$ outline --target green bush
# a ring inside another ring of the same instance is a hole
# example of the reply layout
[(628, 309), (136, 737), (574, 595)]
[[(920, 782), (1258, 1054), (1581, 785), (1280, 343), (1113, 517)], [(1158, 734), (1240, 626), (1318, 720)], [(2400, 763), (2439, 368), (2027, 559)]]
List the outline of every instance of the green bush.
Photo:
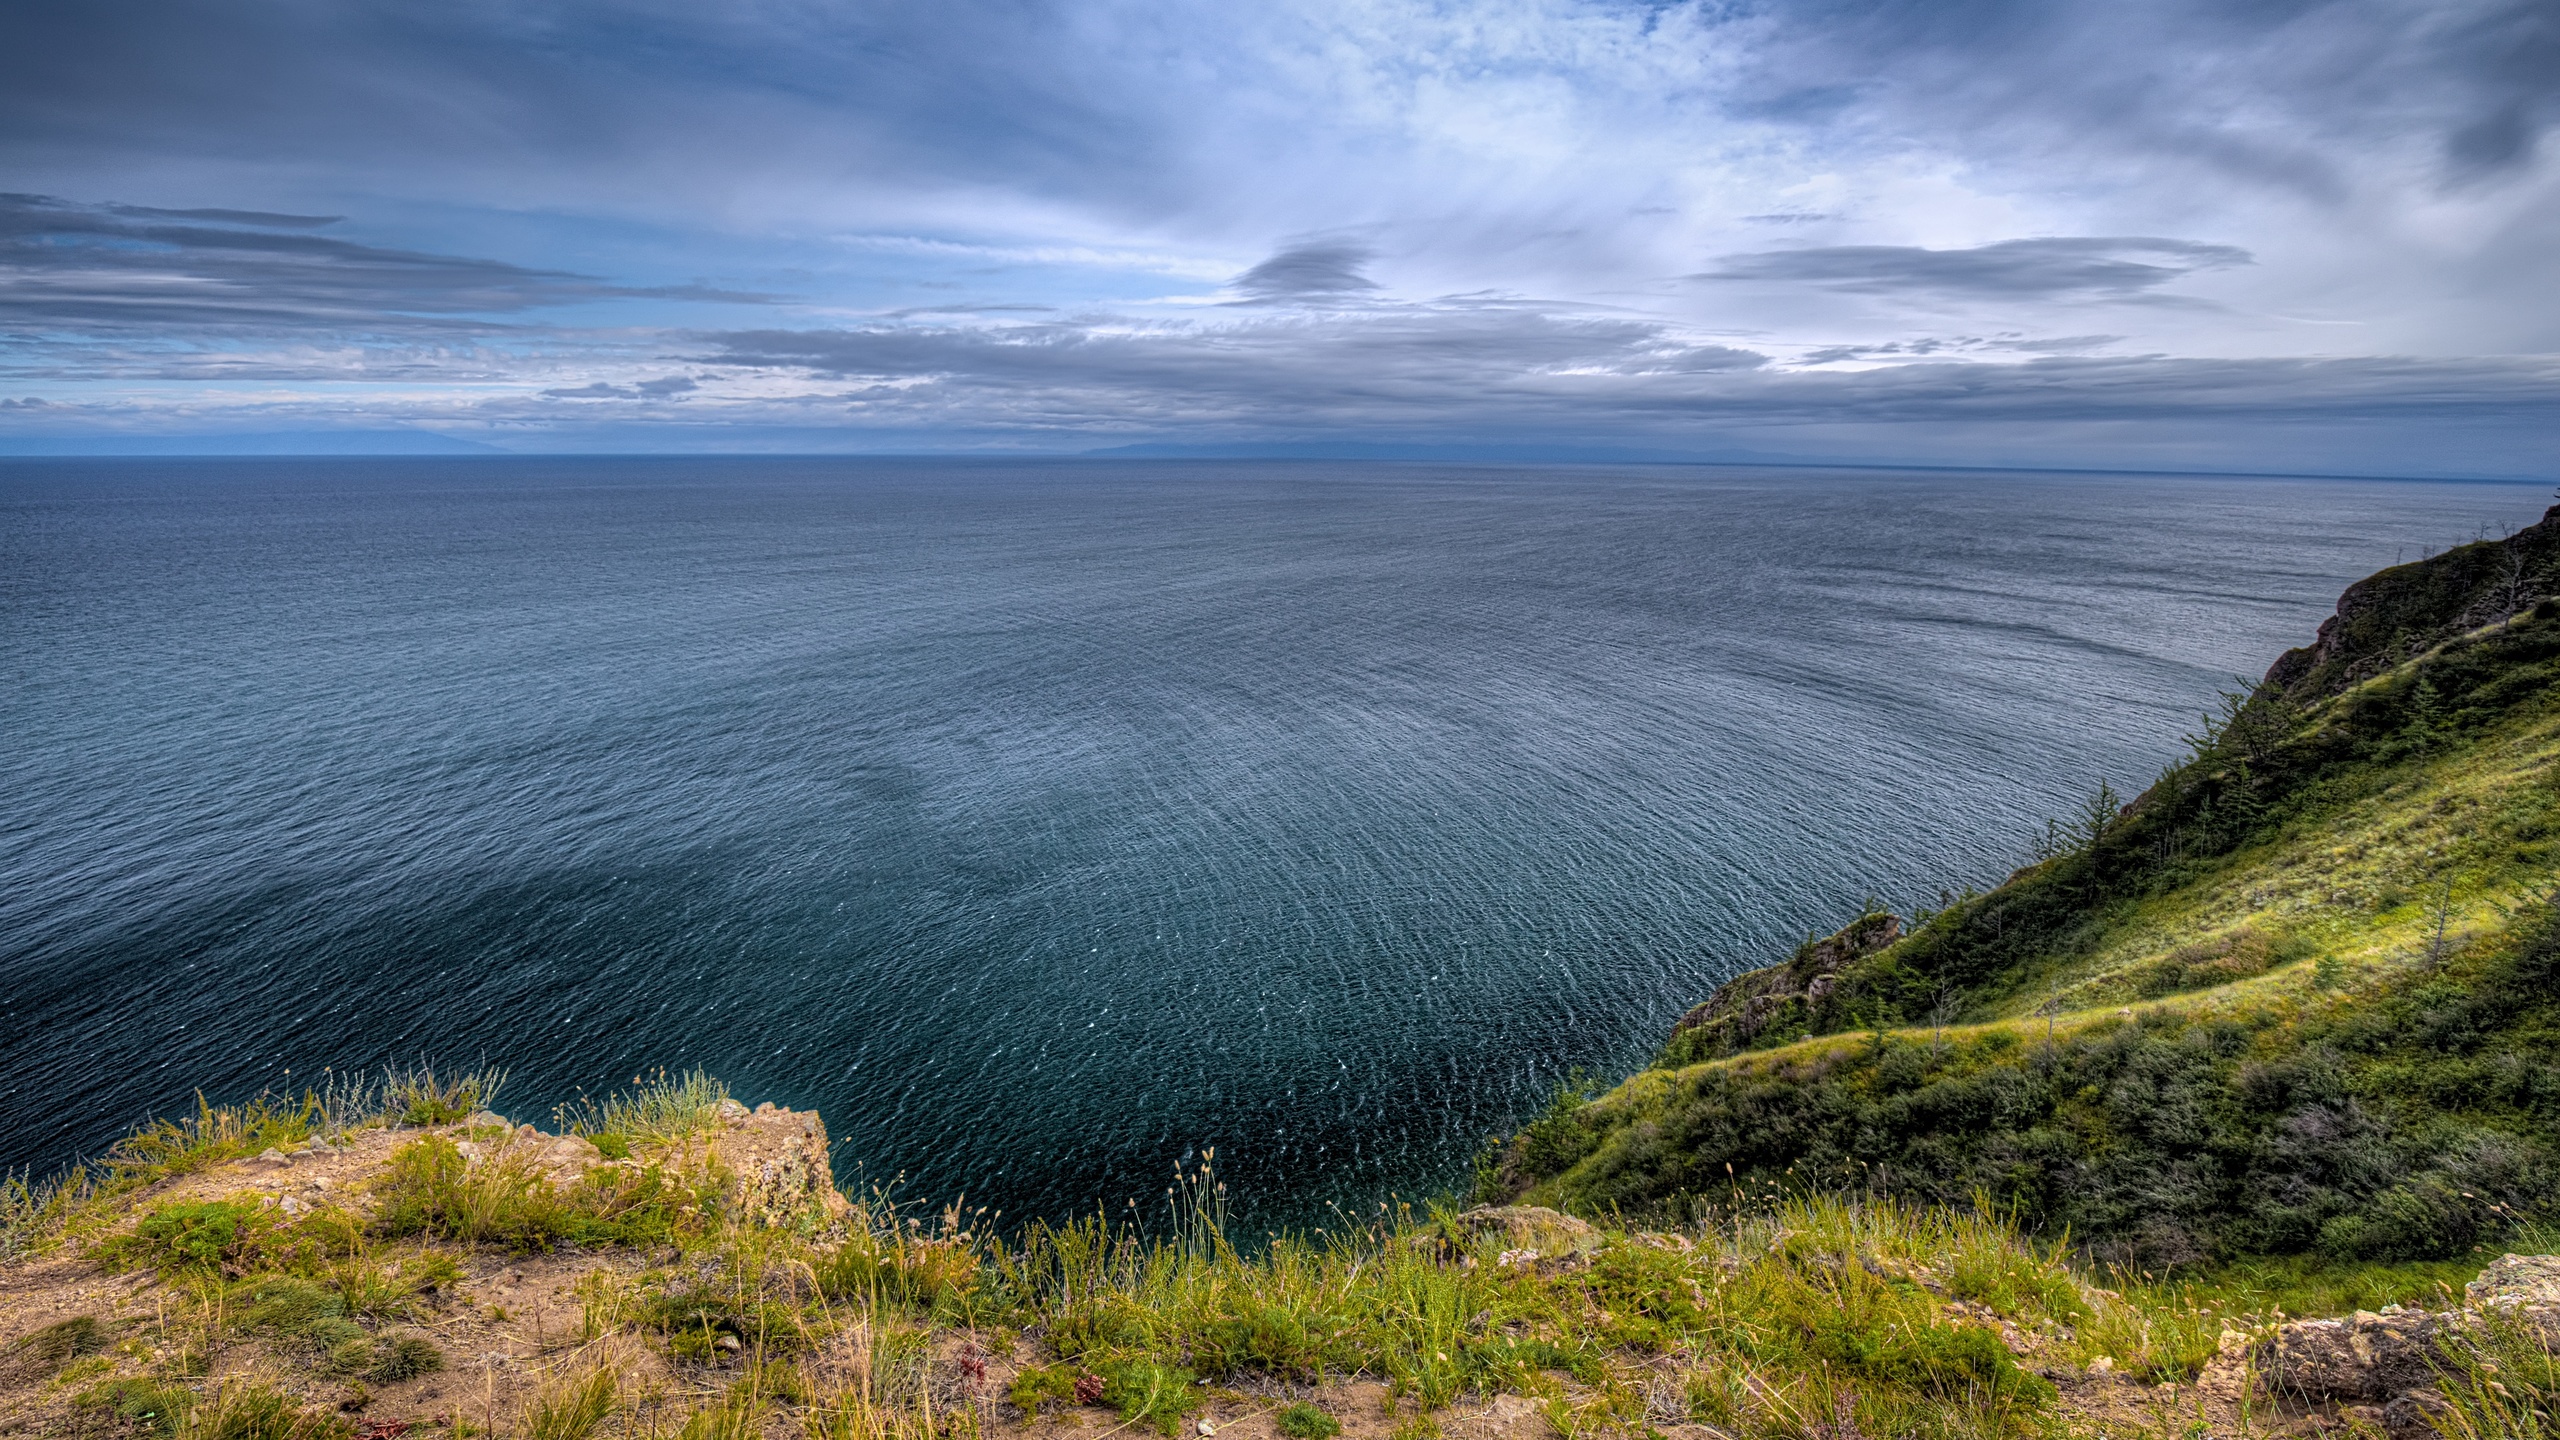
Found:
[(73, 1400), (73, 1411), (107, 1419), (150, 1436), (172, 1437), (197, 1403), (197, 1397), (183, 1386), (144, 1379), (120, 1379), (83, 1392)]
[(159, 1207), (144, 1216), (130, 1235), (108, 1241), (101, 1256), (117, 1268), (152, 1268), (167, 1272), (214, 1272), (232, 1266), (273, 1227), (273, 1219), (260, 1207), (246, 1202), (216, 1201)]
[(1290, 1404), (1278, 1412), (1275, 1423), (1279, 1431), (1292, 1440), (1329, 1440), (1340, 1433), (1342, 1426), (1336, 1418), (1324, 1410), (1308, 1402), (1301, 1401)]
[(1007, 1399), (1029, 1420), (1036, 1420), (1043, 1408), (1069, 1406), (1077, 1403), (1077, 1373), (1072, 1367), (1063, 1365), (1028, 1365), (1019, 1370), (1008, 1388)]
[(1169, 1437), (1175, 1433), (1184, 1417), (1201, 1405), (1196, 1391), (1197, 1377), (1187, 1370), (1144, 1359), (1107, 1363), (1096, 1368), (1105, 1382), (1100, 1399), (1117, 1410), (1124, 1424), (1146, 1423)]

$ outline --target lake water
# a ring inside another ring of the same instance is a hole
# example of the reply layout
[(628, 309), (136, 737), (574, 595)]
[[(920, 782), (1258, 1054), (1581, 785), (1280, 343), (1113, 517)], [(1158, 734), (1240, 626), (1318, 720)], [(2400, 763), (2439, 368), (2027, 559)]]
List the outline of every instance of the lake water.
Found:
[(1346, 464), (463, 459), (6, 462), (0, 488), (0, 1164), (48, 1168), (189, 1101), (391, 1060), (505, 1064), (519, 1119), (655, 1067), (709, 1067), (745, 1098), (823, 1109), (843, 1174), (1050, 1216), (1152, 1196), (1186, 1150), (1215, 1144), (1239, 1205), (1259, 1224), (1457, 1183), (1471, 1151), (1581, 1065), (1610, 1076), (1640, 1064), (1683, 1007), (1875, 896), (1903, 909), (2007, 872), (2035, 827), (2104, 780), (2137, 791), (2220, 687), (2307, 638), (2344, 583), (2387, 563), (2537, 517), (2547, 497), (2521, 486), (1702, 468), (1524, 469)]

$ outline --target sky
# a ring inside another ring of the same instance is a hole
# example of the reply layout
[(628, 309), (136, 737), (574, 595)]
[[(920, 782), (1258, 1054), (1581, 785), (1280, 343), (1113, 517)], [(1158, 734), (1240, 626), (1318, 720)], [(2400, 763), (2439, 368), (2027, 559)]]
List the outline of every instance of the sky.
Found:
[(1083, 0), (687, 0), (135, 0), (0, 4), (0, 450), (493, 447), (499, 450), (1478, 454), (2548, 477), (2560, 463), (2560, 0), (1734, 0), (1730, 3)]

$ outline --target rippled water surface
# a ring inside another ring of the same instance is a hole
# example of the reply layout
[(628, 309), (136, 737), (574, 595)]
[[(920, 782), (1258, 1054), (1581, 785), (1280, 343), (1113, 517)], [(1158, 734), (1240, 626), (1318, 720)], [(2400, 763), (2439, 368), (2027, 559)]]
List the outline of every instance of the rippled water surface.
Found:
[(2539, 513), (2538, 491), (2502, 486), (1662, 468), (1550, 470), (1348, 465), (473, 459), (0, 464), (0, 1164), (52, 1166), (149, 1113), (319, 1070), (417, 1057), (504, 1062), (519, 1117), (653, 1066), (708, 1066), (748, 1098), (824, 1109), (844, 1172), (1047, 1214), (1153, 1194), (1187, 1148), (1216, 1144), (1245, 1207), (1264, 1220), (1455, 1178), (1481, 1137), (1534, 1106), (1568, 1068), (1635, 1066), (1686, 1004), (1874, 894), (1905, 908), (2006, 871), (2031, 828), (2103, 779), (2139, 789), (2218, 685), (2304, 640), (2350, 578)]

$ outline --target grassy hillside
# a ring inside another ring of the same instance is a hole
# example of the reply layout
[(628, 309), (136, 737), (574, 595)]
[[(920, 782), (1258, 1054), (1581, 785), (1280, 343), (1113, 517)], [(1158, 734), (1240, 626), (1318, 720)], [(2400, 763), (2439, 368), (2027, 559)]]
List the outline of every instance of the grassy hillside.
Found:
[[(111, 1440), (486, 1440), (1052, 1440), (1223, 1435), (1232, 1440), (1819, 1440), (2308, 1433), (2336, 1411), (2261, 1392), (2240, 1339), (2264, 1337), (2283, 1314), (2439, 1298), (2479, 1265), (2367, 1266), (2324, 1274), (2268, 1270), (2198, 1286), (2096, 1272), (1991, 1212), (1822, 1196), (1742, 1209), (1668, 1231), (1596, 1230), (1549, 1211), (1455, 1212), (1382, 1205), (1312, 1233), (1231, 1244), (1207, 1162), (1177, 1172), (1160, 1208), (997, 1233), (982, 1210), (921, 1211), (834, 1192), (818, 1116), (738, 1103), (707, 1076), (671, 1078), (555, 1117), (556, 1135), (490, 1113), (501, 1077), (419, 1074), (224, 1107), (141, 1129), (89, 1171), (0, 1187), (0, 1434)], [(2497, 1425), (2503, 1396), (2548, 1406), (2560, 1385), (2537, 1355), (2490, 1370), (2485, 1349), (2471, 1360), (2470, 1434), (2531, 1433)]]
[(2036, 1228), (2142, 1264), (2313, 1250), (2360, 1258), (2452, 1257), (2551, 1210), (2560, 1176), (2560, 921), (2551, 906), (2560, 812), (2560, 604), (2535, 598), (2560, 592), (2560, 518), (2380, 574), (2351, 589), (2315, 644), (2284, 656), (2252, 694), (2231, 696), (2193, 740), (2193, 753), (2128, 806), (2106, 791), (2048, 834), (2044, 857), (1989, 894), (1959, 896), (1903, 933), (1890, 917), (1868, 916), (1774, 968), (1740, 978), (1684, 1020), (1653, 1068), (1587, 1104), (1568, 1096), (1491, 1158), (1484, 1189), (1591, 1211), (1686, 1212), (1765, 1188), (1873, 1187), (1936, 1202), (1987, 1194)]

